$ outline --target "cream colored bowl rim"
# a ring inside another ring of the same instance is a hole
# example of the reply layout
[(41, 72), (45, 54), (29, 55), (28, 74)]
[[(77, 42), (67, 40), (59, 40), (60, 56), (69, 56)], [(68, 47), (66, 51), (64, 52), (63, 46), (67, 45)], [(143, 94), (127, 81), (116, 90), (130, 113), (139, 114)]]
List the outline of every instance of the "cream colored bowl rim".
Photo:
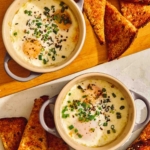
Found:
[[(68, 144), (69, 145), (77, 150), (84, 150), (82, 149), (89, 150), (113, 150), (121, 146), (126, 142), (130, 135), (133, 130), (135, 124), (136, 112), (135, 108), (134, 101), (130, 92), (126, 86), (120, 81), (112, 76), (109, 75), (104, 73), (87, 73), (80, 75), (76, 77), (72, 80), (66, 85), (65, 86), (61, 91), (58, 96), (55, 105), (54, 114), (55, 124), (58, 131), (60, 135)], [(62, 100), (66, 94), (66, 90), (67, 92), (72, 86), (73, 85), (80, 80), (85, 78), (89, 78), (92, 77), (98, 77), (107, 78), (115, 82), (121, 86), (125, 91), (130, 99), (131, 104), (134, 114), (131, 122), (132, 122), (130, 128), (129, 126), (128, 132), (120, 142), (114, 145), (110, 143), (111, 147), (107, 146), (107, 145), (100, 147), (90, 148), (92, 147), (85, 147), (81, 145), (79, 145), (71, 140), (69, 140), (67, 135), (65, 134), (60, 125), (61, 123), (59, 117), (60, 117), (59, 113), (61, 112), (57, 110), (60, 110), (60, 105)]]

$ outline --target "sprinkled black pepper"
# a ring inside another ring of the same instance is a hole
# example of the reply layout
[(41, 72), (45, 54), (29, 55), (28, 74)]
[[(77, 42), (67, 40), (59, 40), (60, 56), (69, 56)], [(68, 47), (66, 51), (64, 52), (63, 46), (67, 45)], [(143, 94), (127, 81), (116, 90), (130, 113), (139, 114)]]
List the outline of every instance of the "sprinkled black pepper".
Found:
[(122, 98), (121, 96), (120, 100), (124, 100), (123, 96)]
[(107, 134), (110, 134), (110, 130), (107, 130)]
[(113, 92), (112, 95), (115, 99), (116, 95), (115, 92), (114, 94)]

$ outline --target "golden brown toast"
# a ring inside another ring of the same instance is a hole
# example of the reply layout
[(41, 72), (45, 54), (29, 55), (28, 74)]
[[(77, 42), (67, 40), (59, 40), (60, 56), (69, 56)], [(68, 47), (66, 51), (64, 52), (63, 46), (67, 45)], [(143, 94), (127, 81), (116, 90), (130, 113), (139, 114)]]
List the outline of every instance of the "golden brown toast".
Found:
[(142, 131), (138, 137), (138, 138), (134, 140), (136, 141), (132, 141), (134, 142), (126, 149), (129, 150), (150, 150), (150, 121)]
[(143, 27), (145, 25), (150, 21), (150, 5), (146, 4), (136, 3), (128, 2), (121, 0), (120, 1), (121, 11), (122, 15), (126, 18), (137, 28)]
[(0, 136), (2, 140), (2, 142), (4, 146), (5, 150), (17, 150), (23, 133), (27, 122), (27, 119), (23, 117), (14, 117), (12, 118), (4, 118), (0, 119)]
[[(34, 105), (31, 113), (29, 119), (22, 137), (22, 139), (19, 146), (18, 150), (69, 150), (68, 146), (62, 139), (58, 138), (51, 134), (45, 131), (41, 125), (39, 121), (39, 112), (42, 105), (49, 97), (47, 96), (42, 96), (41, 98), (35, 99)], [(53, 116), (50, 111), (48, 105), (44, 113), (44, 117), (47, 125), (51, 127), (54, 127), (54, 121)]]
[(46, 96), (46, 98), (44, 97), (40, 97), (42, 98), (35, 99), (33, 109), (32, 107), (32, 111), (31, 113), (27, 124), (22, 137), (18, 150), (47, 150), (47, 143), (46, 132), (41, 125), (39, 121), (39, 112), (42, 105), (48, 98)]
[(84, 0), (84, 11), (92, 26), (94, 30), (94, 31), (98, 38), (100, 42), (100, 44), (104, 44), (105, 42), (104, 27), (104, 20), (105, 8), (106, 0)]
[(146, 4), (150, 4), (150, 0), (122, 0), (124, 1), (134, 3), (139, 3)]
[(136, 36), (137, 32), (137, 29), (133, 26), (131, 22), (130, 22), (123, 16), (122, 15), (117, 9), (117, 8), (110, 3), (108, 2), (106, 2), (105, 13), (105, 37), (107, 46), (108, 54), (108, 59), (109, 61), (119, 57), (120, 55), (126, 51), (126, 50), (130, 45)]

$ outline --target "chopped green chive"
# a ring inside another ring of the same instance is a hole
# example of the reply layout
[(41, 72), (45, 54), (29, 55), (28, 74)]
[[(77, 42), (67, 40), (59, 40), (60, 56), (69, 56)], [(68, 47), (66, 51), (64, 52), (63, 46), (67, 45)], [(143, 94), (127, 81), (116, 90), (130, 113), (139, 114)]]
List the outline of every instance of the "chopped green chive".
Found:
[(104, 98), (107, 98), (107, 94), (102, 94), (103, 99)]
[(39, 57), (39, 60), (42, 60), (42, 55), (37, 56)]
[(32, 14), (32, 11), (25, 10), (24, 13), (28, 15), (29, 16), (33, 15)]
[(55, 59), (55, 56), (52, 56), (52, 60), (55, 61), (56, 57)]
[(47, 7), (44, 7), (44, 10), (48, 12), (51, 10)]
[(107, 126), (109, 124), (106, 122), (102, 124), (104, 125), (102, 126)]
[(112, 104), (110, 108), (112, 109), (110, 110), (114, 110), (114, 105)]
[(17, 32), (14, 32), (13, 35), (16, 36), (17, 36)]
[(111, 129), (114, 129), (116, 127), (113, 125), (111, 125)]
[(78, 129), (74, 129), (75, 133), (79, 132), (78, 131)]
[(41, 22), (37, 22), (36, 25), (38, 28), (41, 28), (42, 23)]
[(79, 117), (78, 120), (82, 122), (84, 119), (83, 117)]
[(26, 14), (29, 12), (26, 10), (23, 12)]
[(65, 112), (68, 111), (68, 107), (66, 105), (62, 111), (63, 114)]
[(97, 108), (100, 110), (103, 108), (99, 107)]
[(88, 119), (91, 120), (93, 120), (95, 117), (95, 115), (89, 115)]
[(86, 98), (87, 96), (88, 95), (83, 95), (82, 98)]
[(73, 124), (72, 126), (71, 124), (68, 128), (71, 130), (74, 128)]
[(77, 132), (77, 136), (80, 138), (82, 138), (82, 135), (78, 133)]
[(47, 62), (47, 60), (45, 59), (43, 59), (43, 64), (46, 64)]
[(82, 102), (81, 106), (86, 109), (87, 104), (84, 102)]
[(116, 133), (116, 130), (114, 125), (111, 125), (111, 129), (113, 133)]
[(68, 118), (69, 116), (69, 114), (62, 114), (62, 118)]
[(106, 89), (104, 88), (102, 88), (102, 92), (106, 92)]
[(56, 26), (53, 30), (54, 33), (57, 34), (59, 30)]
[(98, 111), (96, 111), (95, 115), (99, 116), (100, 112)]
[(115, 92), (114, 94), (113, 92), (112, 95), (115, 99), (116, 95)]

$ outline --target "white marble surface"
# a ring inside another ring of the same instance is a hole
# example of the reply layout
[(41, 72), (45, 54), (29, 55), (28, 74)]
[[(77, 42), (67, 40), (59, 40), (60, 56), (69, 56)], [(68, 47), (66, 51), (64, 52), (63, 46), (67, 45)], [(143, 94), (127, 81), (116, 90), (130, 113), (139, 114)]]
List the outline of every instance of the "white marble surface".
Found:
[[(73, 78), (84, 73), (91, 72), (100, 72), (109, 74), (117, 78), (123, 82), (128, 88), (133, 90), (141, 94), (142, 95), (150, 101), (150, 49), (148, 49), (141, 52), (110, 62), (79, 72), (47, 83), (27, 90), (14, 94), (1, 98), (0, 99), (0, 118), (5, 117), (12, 117), (23, 116), (27, 118), (29, 117), (33, 104), (35, 98), (37, 98), (43, 95), (48, 95), (51, 97), (59, 93), (63, 86), (67, 83)], [(136, 102), (137, 112), (137, 122), (141, 121), (144, 117), (146, 113), (146, 109), (144, 104), (140, 102)], [(125, 150), (128, 145), (135, 139), (142, 129), (142, 128), (133, 133), (130, 138), (123, 146), (116, 150)], [(2, 145), (0, 141), (0, 150), (4, 150)]]

